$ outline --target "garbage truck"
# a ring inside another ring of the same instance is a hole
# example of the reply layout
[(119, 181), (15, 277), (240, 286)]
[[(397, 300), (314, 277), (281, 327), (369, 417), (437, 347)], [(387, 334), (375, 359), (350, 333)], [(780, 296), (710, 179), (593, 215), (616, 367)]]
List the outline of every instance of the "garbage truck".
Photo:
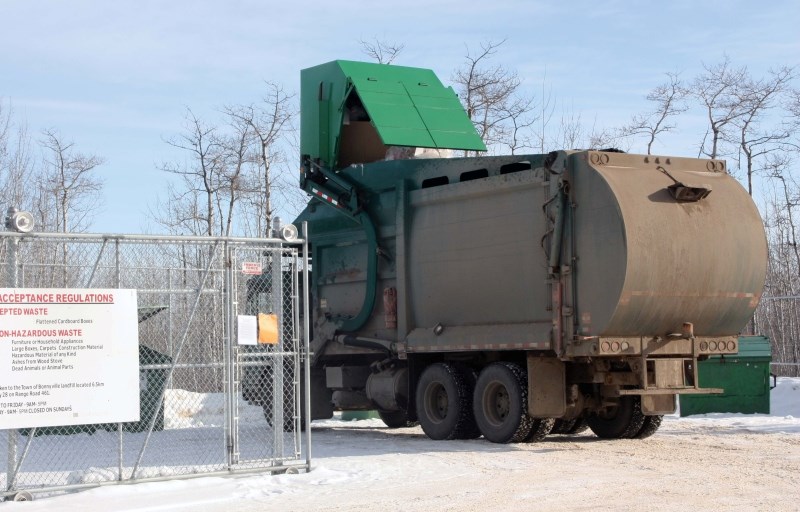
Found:
[(475, 156), (487, 150), (452, 88), (443, 85), (432, 70), (337, 60), (301, 71), (301, 186), (311, 197), (295, 223), (307, 222), (311, 256), (310, 419), (328, 418), (337, 410), (377, 410), (389, 428), (419, 423), (427, 437), (437, 440), (483, 438), (494, 443), (537, 441), (550, 434), (570, 434), (589, 429), (601, 439), (645, 438), (657, 431), (663, 416), (675, 411), (677, 395), (721, 393), (721, 389), (699, 387), (698, 360), (738, 352), (738, 335), (752, 316), (763, 290), (768, 248), (760, 213), (743, 187), (728, 173), (724, 160), (629, 154), (613, 149), (563, 150), (542, 154)]

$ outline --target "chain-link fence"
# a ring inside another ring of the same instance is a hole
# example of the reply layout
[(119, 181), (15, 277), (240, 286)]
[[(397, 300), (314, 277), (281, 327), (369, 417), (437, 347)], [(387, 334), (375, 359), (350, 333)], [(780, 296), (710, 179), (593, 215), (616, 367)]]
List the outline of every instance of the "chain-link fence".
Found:
[[(289, 244), (273, 239), (32, 234), (1, 233), (0, 242), (1, 288), (23, 290), (57, 289), (61, 290), (136, 289), (138, 324), (138, 357), (139, 387), (139, 421), (120, 423), (23, 426), (6, 430), (7, 443), (0, 442), (0, 466), (7, 466), (0, 478), (4, 496), (21, 496), (20, 492), (49, 493), (122, 481), (163, 479), (247, 470), (292, 471), (310, 468), (310, 451), (300, 408), (301, 355), (307, 347), (301, 312), (308, 266), (304, 242)], [(12, 415), (46, 401), (35, 402), (26, 392), (26, 400), (0, 400), (0, 414)], [(70, 373), (63, 368), (39, 373), (49, 381), (33, 387), (38, 390), (51, 388), (56, 380)], [(80, 351), (58, 353), (65, 363), (80, 358)], [(14, 324), (13, 308), (3, 318), (5, 327)], [(12, 331), (0, 332), (0, 341), (10, 344)], [(12, 364), (37, 360), (25, 353)], [(47, 341), (34, 339), (29, 342), (32, 349)], [(77, 339), (77, 349), (93, 348)], [(0, 370), (0, 375), (11, 375), (11, 367)]]
[(762, 297), (754, 317), (755, 333), (766, 336), (770, 339), (772, 359), (772, 372), (778, 376), (795, 377), (800, 376), (800, 296)]

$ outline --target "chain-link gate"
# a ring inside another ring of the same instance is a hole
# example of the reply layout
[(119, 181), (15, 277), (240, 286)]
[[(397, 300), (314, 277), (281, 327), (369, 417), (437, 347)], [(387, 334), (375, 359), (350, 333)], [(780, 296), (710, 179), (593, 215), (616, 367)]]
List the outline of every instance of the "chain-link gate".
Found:
[[(138, 302), (138, 355), (140, 414), (137, 422), (62, 426), (55, 425), (5, 430), (7, 443), (0, 442), (0, 466), (6, 461), (0, 480), (5, 498), (32, 493), (49, 493), (122, 481), (164, 479), (248, 470), (280, 472), (310, 469), (310, 443), (300, 407), (301, 377), (308, 344), (302, 311), (308, 275), (307, 246), (303, 240), (290, 244), (277, 239), (218, 238), (123, 235), (78, 235), (1, 233), (0, 238), (0, 264), (3, 274), (0, 288), (39, 289), (136, 289)], [(13, 414), (19, 403), (0, 399), (0, 414)], [(244, 337), (244, 324), (255, 326), (257, 337)]]

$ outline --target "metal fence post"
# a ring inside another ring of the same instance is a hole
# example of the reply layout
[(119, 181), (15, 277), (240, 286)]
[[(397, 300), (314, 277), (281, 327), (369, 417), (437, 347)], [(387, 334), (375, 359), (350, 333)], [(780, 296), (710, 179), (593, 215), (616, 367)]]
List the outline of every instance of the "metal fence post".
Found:
[(291, 320), (292, 330), (291, 334), (292, 348), (292, 354), (291, 356), (293, 372), (292, 394), (295, 398), (293, 410), (297, 416), (295, 423), (294, 449), (296, 454), (301, 452), (301, 443), (300, 434), (305, 426), (304, 421), (305, 416), (304, 401), (300, 395), (300, 389), (305, 389), (305, 383), (301, 384), (301, 379), (304, 373), (301, 370), (301, 356), (302, 352), (300, 332), (300, 314), (299, 301), (300, 291), (298, 274), (300, 261), (297, 249), (293, 249), (289, 254), (291, 257), (290, 269), (292, 277), (291, 292), (291, 302), (292, 316)]
[[(123, 425), (121, 422), (117, 424), (118, 448), (118, 481), (123, 481), (124, 450), (124, 446)], [(115, 288), (121, 288), (120, 250), (120, 240), (115, 240), (114, 252), (115, 258)], [(103, 247), (105, 247), (105, 241), (104, 239)], [(100, 260), (100, 256), (98, 256), (98, 261)]]
[(226, 243), (224, 249), (224, 291), (225, 317), (224, 322), (225, 334), (223, 338), (224, 370), (224, 402), (226, 450), (226, 461), (229, 471), (238, 461), (238, 429), (237, 392), (235, 384), (236, 376), (236, 370), (234, 364), (234, 340), (235, 320), (234, 304), (236, 300), (236, 293), (233, 272), (234, 249)]
[(278, 320), (279, 343), (276, 347), (277, 351), (273, 368), (273, 417), (274, 449), (275, 457), (280, 459), (284, 458), (284, 448), (283, 444), (285, 419), (284, 414), (284, 380), (285, 366), (283, 352), (285, 345), (283, 341), (284, 328), (283, 315), (283, 282), (280, 246), (271, 250), (272, 309)]
[[(19, 435), (17, 429), (9, 429), (7, 432), (7, 447), (8, 451), (6, 489), (8, 491), (12, 491), (15, 485), (17, 466), (17, 447)], [(18, 253), (19, 238), (13, 237), (8, 239), (9, 249), (8, 280), (10, 287), (14, 288), (18, 287), (17, 261)]]
[(304, 404), (305, 416), (306, 456), (306, 467), (307, 471), (311, 471), (311, 430), (310, 426), (311, 420), (310, 392), (311, 388), (310, 371), (310, 320), (309, 313), (310, 309), (309, 258), (308, 233), (307, 221), (302, 223), (303, 278), (302, 303), (303, 325), (303, 347), (302, 354), (304, 362), (304, 374), (305, 388), (302, 394), (302, 399)]
[[(173, 347), (174, 343), (173, 326), (173, 293), (170, 292), (173, 290), (173, 269), (167, 269), (167, 309), (166, 313), (168, 318), (167, 321), (167, 338), (166, 342), (167, 352), (170, 358), (174, 358), (174, 351)], [(171, 389), (173, 385), (171, 374), (166, 384), (167, 388)]]

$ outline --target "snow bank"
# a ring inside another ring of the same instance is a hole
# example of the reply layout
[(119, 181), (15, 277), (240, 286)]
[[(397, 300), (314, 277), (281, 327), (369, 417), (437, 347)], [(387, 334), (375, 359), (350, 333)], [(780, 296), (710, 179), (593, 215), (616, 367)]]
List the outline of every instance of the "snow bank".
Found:
[(777, 380), (777, 386), (771, 391), (770, 398), (770, 412), (772, 416), (778, 416), (800, 418), (800, 378), (779, 377)]
[(664, 426), (666, 430), (678, 432), (682, 429), (713, 429), (724, 428), (729, 434), (743, 431), (750, 432), (773, 433), (800, 433), (800, 378), (778, 377), (776, 386), (770, 393), (770, 414), (750, 414), (716, 413), (703, 414), (680, 418), (678, 413), (666, 417)]
[[(197, 393), (180, 389), (170, 389), (165, 392), (164, 429), (171, 429), (210, 427), (219, 427), (224, 426), (225, 402), (223, 393)], [(239, 396), (238, 401), (239, 424), (265, 423), (262, 408), (258, 406), (251, 406)]]

